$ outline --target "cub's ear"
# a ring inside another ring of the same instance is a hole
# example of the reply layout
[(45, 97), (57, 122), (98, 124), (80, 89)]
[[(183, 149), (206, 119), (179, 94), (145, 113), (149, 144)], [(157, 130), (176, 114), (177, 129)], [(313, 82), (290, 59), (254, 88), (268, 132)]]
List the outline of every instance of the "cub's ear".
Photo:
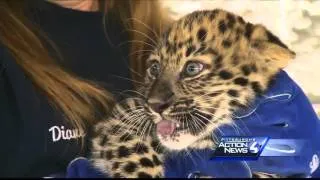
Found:
[(296, 54), (291, 50), (277, 37), (264, 27), (260, 25), (256, 25), (252, 32), (249, 44), (250, 44), (250, 48), (254, 50), (256, 55), (257, 55), (263, 59), (268, 63), (271, 63), (279, 68), (285, 68), (291, 60), (295, 58)]

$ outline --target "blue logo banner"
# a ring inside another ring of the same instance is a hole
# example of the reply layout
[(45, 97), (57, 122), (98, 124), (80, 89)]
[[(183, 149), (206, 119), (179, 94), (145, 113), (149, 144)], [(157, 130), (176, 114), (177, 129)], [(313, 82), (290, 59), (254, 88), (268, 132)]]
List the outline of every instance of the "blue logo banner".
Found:
[(256, 160), (262, 156), (297, 156), (299, 155), (305, 143), (305, 140), (289, 139), (272, 139), (268, 137), (256, 137), (234, 136), (229, 136), (225, 137), (222, 137), (218, 143), (214, 151), (213, 155), (211, 159), (214, 160)]

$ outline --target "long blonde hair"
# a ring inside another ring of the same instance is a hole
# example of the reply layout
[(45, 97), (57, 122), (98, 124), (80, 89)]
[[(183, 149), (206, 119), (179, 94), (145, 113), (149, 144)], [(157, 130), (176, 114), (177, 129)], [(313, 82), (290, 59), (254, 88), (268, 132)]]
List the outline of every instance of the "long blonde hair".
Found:
[[(10, 52), (17, 62), (39, 90), (47, 96), (52, 105), (62, 112), (69, 121), (80, 130), (84, 130), (85, 126), (96, 121), (95, 114), (95, 110), (97, 106), (101, 106), (108, 111), (114, 102), (112, 95), (106, 90), (101, 88), (98, 84), (82, 79), (63, 69), (57, 65), (55, 60), (49, 54), (40, 38), (45, 37), (44, 33), (32, 25), (24, 15), (25, 1), (11, 0), (0, 0), (0, 41)], [(130, 60), (131, 64), (133, 81), (140, 82), (144, 72), (144, 59), (147, 54), (138, 52), (149, 52), (151, 42), (157, 40), (156, 35), (160, 32), (161, 26), (167, 24), (166, 20), (169, 20), (161, 10), (159, 2), (155, 0), (110, 0), (108, 1), (100, 1), (100, 7), (107, 7), (108, 9), (102, 8), (106, 10), (111, 8), (115, 8), (129, 31), (132, 43)], [(50, 40), (45, 38), (50, 44), (54, 47)]]

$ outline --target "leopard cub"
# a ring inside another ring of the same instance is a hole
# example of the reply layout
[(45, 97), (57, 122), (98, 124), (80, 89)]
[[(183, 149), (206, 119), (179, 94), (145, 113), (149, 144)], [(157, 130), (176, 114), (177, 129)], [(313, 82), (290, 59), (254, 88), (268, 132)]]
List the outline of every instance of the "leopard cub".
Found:
[[(93, 146), (91, 160), (95, 166), (112, 177), (149, 177), (155, 178), (164, 176), (164, 168), (163, 163), (166, 152), (188, 149), (201, 149), (214, 147), (215, 143), (212, 138), (212, 132), (222, 125), (237, 121), (232, 118), (237, 111), (247, 108), (249, 104), (264, 93), (270, 86), (279, 70), (287, 65), (289, 61), (295, 57), (295, 53), (293, 52), (273, 34), (262, 25), (247, 22), (241, 17), (221, 9), (196, 11), (185, 16), (173, 23), (166, 33), (164, 33), (157, 46), (147, 60), (147, 70), (144, 87), (141, 91), (145, 98), (129, 98), (116, 105), (112, 114), (108, 119), (99, 123), (94, 127), (96, 135), (92, 140)], [(271, 177), (276, 176), (257, 171), (252, 177)]]

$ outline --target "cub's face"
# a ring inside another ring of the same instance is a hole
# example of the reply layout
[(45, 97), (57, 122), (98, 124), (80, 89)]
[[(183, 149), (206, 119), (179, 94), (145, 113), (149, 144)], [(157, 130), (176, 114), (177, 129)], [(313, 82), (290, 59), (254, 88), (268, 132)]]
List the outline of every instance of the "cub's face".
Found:
[(145, 95), (155, 117), (154, 122), (156, 123), (157, 135), (163, 145), (170, 149), (183, 149), (196, 144), (218, 127), (223, 124), (232, 122), (232, 118), (237, 111), (242, 108), (247, 108), (249, 103), (256, 97), (264, 93), (276, 73), (282, 68), (294, 57), (294, 53), (287, 48), (283, 43), (263, 26), (245, 22), (242, 18), (231, 13), (221, 10), (199, 11), (189, 14), (172, 25), (148, 59), (147, 63), (148, 67), (147, 71)]

